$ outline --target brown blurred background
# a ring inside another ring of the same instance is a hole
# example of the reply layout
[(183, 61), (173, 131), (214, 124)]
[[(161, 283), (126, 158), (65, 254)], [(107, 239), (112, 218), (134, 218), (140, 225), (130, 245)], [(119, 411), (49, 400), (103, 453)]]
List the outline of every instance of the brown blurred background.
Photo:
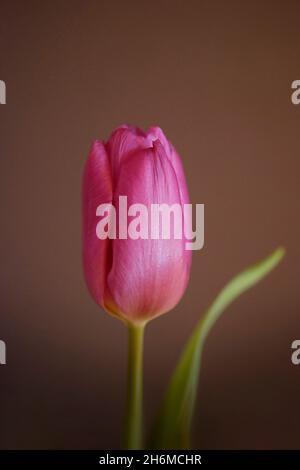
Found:
[(300, 3), (296, 1), (131, 1), (0, 1), (0, 78), (7, 84), (7, 104), (0, 107), (1, 197), (1, 296), (0, 338), (7, 342), (7, 366), (0, 366), (0, 448), (31, 448), (119, 448), (126, 379), (126, 330), (122, 324), (99, 310), (89, 296), (83, 280), (81, 265), (81, 226), (80, 193), (82, 169), (92, 138), (107, 138), (114, 127), (125, 122), (145, 128), (155, 123), (161, 126), (180, 152), (185, 165), (192, 203), (205, 203), (205, 249), (194, 253), (191, 281), (185, 296), (175, 310), (150, 324), (146, 332), (145, 383), (146, 417), (148, 428), (181, 348), (201, 314), (219, 290), (235, 273), (284, 244), (288, 254), (278, 269), (257, 287), (245, 294), (220, 319), (209, 338), (203, 360), (195, 425), (195, 448), (300, 448), (300, 367), (291, 365), (291, 342), (300, 338), (299, 286), (300, 262), (299, 234), (300, 106), (291, 104), (291, 81), (300, 78)]

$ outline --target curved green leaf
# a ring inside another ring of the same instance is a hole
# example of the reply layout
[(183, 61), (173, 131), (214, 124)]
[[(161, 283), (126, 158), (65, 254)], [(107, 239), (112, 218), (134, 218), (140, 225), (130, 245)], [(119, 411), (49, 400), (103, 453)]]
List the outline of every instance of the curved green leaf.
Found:
[(205, 340), (213, 325), (227, 307), (245, 291), (256, 284), (275, 268), (283, 257), (285, 252), (284, 248), (278, 248), (271, 255), (260, 262), (250, 267), (233, 278), (221, 291), (199, 322), (185, 347), (173, 374), (163, 401), (150, 443), (150, 447), (154, 449), (170, 449), (189, 448), (191, 423), (195, 404), (200, 365), (201, 356)]

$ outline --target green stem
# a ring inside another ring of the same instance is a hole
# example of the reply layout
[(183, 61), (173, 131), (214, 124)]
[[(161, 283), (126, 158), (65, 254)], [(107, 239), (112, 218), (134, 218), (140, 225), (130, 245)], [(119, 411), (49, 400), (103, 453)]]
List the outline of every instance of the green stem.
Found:
[(126, 449), (140, 449), (142, 440), (142, 392), (143, 370), (143, 355), (144, 325), (134, 325), (130, 324), (128, 327), (128, 379), (127, 402), (126, 431), (125, 429), (125, 445)]

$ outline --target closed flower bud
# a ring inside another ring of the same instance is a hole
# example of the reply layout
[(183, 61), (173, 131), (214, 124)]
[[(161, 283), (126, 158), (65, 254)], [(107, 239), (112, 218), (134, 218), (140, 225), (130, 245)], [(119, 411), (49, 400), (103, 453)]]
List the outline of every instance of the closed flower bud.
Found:
[[(183, 206), (189, 202), (185, 177), (180, 159), (175, 149), (158, 127), (149, 128), (145, 133), (139, 129), (126, 126), (122, 126), (115, 130), (107, 142), (95, 141), (92, 146), (84, 169), (82, 197), (83, 201), (83, 260), (85, 277), (89, 290), (95, 301), (111, 314), (129, 323), (145, 323), (149, 320), (172, 309), (180, 300), (186, 288), (189, 278), (191, 262), (191, 251), (185, 249), (186, 236), (176, 237), (171, 229), (170, 238), (150, 236), (154, 228), (150, 220), (140, 237), (133, 237), (120, 235), (122, 219), (120, 200), (125, 197), (128, 208), (134, 204), (142, 204), (151, 215), (153, 205), (179, 205), (183, 212)], [(104, 204), (110, 205), (115, 208), (108, 216), (116, 218), (110, 222), (116, 237), (98, 237), (97, 226), (100, 221), (98, 207)], [(129, 225), (133, 217), (129, 214), (127, 220)]]

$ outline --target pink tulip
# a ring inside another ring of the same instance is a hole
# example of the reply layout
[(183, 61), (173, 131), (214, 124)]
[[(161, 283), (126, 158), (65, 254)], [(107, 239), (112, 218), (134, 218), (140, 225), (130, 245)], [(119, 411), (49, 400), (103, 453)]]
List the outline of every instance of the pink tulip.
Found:
[(179, 302), (186, 288), (189, 278), (191, 262), (191, 251), (185, 249), (185, 239), (134, 239), (109, 239), (101, 240), (97, 237), (96, 228), (99, 218), (96, 214), (97, 207), (104, 203), (114, 203), (118, 214), (118, 204), (119, 196), (127, 196), (129, 204), (140, 203), (148, 207), (152, 204), (180, 204), (182, 208), (189, 200), (185, 177), (180, 158), (177, 153), (160, 128), (153, 127), (144, 132), (137, 128), (122, 126), (114, 131), (107, 142), (94, 141), (85, 166), (83, 181), (83, 259), (86, 282), (92, 296), (107, 312), (122, 319), (127, 323), (142, 324), (153, 318), (170, 310)]

